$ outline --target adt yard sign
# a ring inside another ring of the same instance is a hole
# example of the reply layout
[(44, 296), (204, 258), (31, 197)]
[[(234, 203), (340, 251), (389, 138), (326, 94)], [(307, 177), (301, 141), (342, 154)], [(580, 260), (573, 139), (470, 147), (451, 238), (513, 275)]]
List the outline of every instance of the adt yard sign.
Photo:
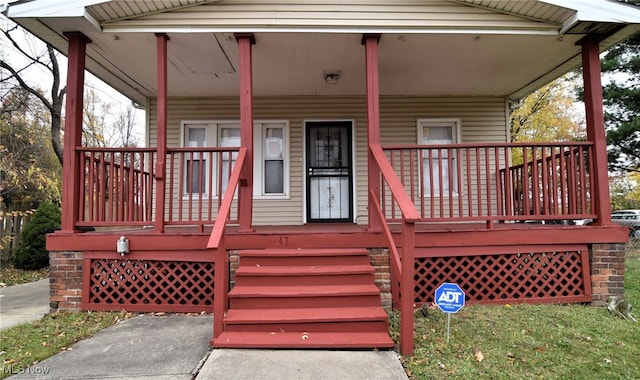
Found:
[(444, 283), (435, 290), (435, 302), (442, 311), (446, 313), (457, 313), (465, 304), (465, 293), (456, 283)]

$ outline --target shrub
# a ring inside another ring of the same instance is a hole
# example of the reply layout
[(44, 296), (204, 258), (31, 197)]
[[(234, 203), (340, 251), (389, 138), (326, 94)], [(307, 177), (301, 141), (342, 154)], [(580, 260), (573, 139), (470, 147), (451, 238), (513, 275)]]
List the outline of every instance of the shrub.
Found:
[(46, 202), (41, 204), (24, 230), (21, 237), (21, 241), (14, 259), (14, 266), (19, 269), (34, 270), (44, 268), (49, 265), (49, 256), (46, 247), (46, 234), (59, 227), (61, 222), (60, 208), (49, 202)]

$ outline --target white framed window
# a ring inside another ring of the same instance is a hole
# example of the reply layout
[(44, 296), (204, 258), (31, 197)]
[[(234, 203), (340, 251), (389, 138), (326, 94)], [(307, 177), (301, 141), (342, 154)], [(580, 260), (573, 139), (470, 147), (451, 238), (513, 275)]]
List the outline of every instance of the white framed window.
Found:
[[(208, 194), (208, 184), (209, 182), (207, 166), (207, 160), (206, 156), (197, 152), (186, 154), (185, 161), (184, 188), (184, 195), (193, 194)], [(206, 125), (192, 124), (184, 125), (184, 142), (183, 146), (190, 148), (200, 148), (208, 146), (207, 139), (207, 131), (208, 129)]]
[[(239, 125), (221, 124), (223, 125), (218, 125), (218, 147), (241, 147), (241, 131)], [(222, 163), (220, 167), (222, 173), (221, 178), (222, 182), (221, 190), (222, 194), (226, 191), (230, 175), (237, 158), (237, 152), (229, 153), (225, 152), (222, 156)]]
[(444, 146), (460, 143), (460, 119), (417, 119), (418, 135), (418, 144), (425, 145), (443, 145), (443, 149), (424, 149), (423, 153), (421, 169), (422, 169), (422, 178), (425, 191), (425, 196), (432, 194), (436, 196), (442, 195), (457, 194), (458, 190), (457, 169), (456, 157), (451, 153), (454, 152)]
[(255, 166), (260, 168), (254, 177), (256, 188), (260, 190), (260, 194), (255, 194), (265, 197), (283, 197), (288, 195), (288, 159), (287, 155), (288, 151), (288, 127), (287, 123), (279, 122), (269, 122), (256, 125), (254, 149), (256, 148), (256, 156), (259, 160)]
[[(287, 121), (254, 121), (254, 196), (265, 198), (285, 198), (289, 196), (289, 126)], [(217, 171), (221, 170), (222, 181), (221, 188), (222, 193), (226, 190), (228, 178), (237, 158), (237, 153), (223, 155), (220, 165), (216, 162), (208, 163), (206, 159), (207, 155), (194, 154), (188, 154), (185, 159), (184, 196), (191, 194), (208, 194), (210, 190), (216, 196), (219, 188), (215, 182), (218, 177)], [(237, 147), (241, 145), (240, 121), (182, 121), (182, 147)]]

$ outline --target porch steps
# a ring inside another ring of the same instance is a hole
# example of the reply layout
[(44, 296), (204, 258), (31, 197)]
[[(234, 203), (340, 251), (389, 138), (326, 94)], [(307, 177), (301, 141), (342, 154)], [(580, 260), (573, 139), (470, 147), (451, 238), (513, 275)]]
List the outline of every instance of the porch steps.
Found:
[(389, 348), (394, 346), (388, 334), (387, 314), (380, 305), (380, 292), (374, 282), (374, 270), (370, 263), (367, 250), (361, 249), (266, 249), (262, 250), (248, 250), (239, 252), (240, 266), (236, 272), (235, 285), (229, 294), (229, 310), (224, 319), (224, 332), (212, 342), (214, 347), (225, 348)]

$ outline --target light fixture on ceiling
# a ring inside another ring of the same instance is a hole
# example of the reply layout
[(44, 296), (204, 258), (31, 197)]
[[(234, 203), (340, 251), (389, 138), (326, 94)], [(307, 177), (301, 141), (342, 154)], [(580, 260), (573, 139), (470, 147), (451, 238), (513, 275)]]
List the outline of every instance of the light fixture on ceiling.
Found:
[(330, 71), (324, 71), (324, 79), (327, 84), (337, 84), (338, 80), (339, 79), (341, 75), (341, 71), (339, 70), (334, 70)]

